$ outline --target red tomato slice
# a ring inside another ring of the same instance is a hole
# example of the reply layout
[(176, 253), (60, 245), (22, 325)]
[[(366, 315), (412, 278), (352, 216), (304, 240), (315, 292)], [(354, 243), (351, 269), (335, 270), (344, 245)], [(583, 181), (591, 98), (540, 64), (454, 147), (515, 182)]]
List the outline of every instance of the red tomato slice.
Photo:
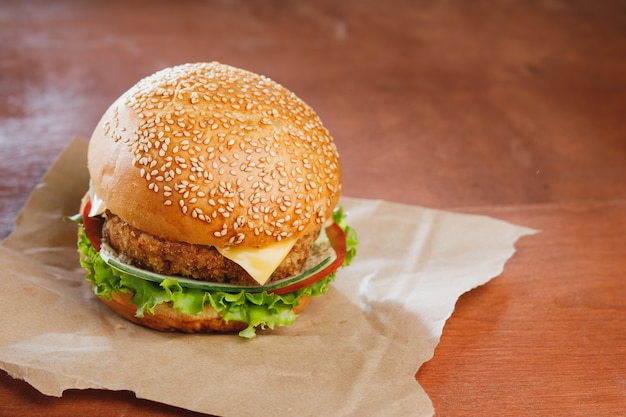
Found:
[(346, 244), (346, 235), (339, 225), (337, 223), (333, 223), (326, 228), (326, 233), (332, 246), (336, 253), (337, 257), (330, 265), (307, 278), (291, 285), (274, 290), (268, 291), (269, 293), (282, 294), (292, 292), (313, 284), (323, 279), (341, 267), (345, 258), (347, 249)]
[(92, 201), (88, 200), (85, 205), (83, 209), (82, 216), (83, 226), (86, 234), (89, 240), (94, 248), (98, 253), (100, 251), (102, 236), (102, 228), (105, 221), (100, 217), (90, 217), (89, 213), (91, 209), (91, 202)]

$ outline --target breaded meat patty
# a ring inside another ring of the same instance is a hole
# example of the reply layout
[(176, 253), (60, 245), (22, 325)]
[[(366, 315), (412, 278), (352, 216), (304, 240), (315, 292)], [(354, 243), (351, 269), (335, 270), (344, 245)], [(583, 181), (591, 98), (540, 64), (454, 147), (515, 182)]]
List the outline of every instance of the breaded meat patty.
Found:
[[(103, 232), (104, 238), (111, 247), (120, 254), (126, 256), (135, 266), (166, 275), (178, 275), (208, 281), (253, 286), (258, 284), (241, 266), (220, 254), (214, 247), (210, 246), (171, 241), (141, 231), (133, 227), (111, 212), (107, 211)], [(271, 276), (269, 282), (297, 275), (301, 270), (309, 255), (309, 249), (321, 231), (321, 227), (316, 230), (304, 236), (297, 241), (287, 256)]]

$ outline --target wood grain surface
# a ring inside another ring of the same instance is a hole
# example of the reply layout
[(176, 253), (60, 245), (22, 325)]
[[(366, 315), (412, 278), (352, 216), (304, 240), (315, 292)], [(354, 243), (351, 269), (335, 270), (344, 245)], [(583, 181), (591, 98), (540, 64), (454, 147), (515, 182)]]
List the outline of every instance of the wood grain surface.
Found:
[[(484, 214), (542, 230), (541, 234), (519, 240), (516, 252), (499, 277), (461, 297), (432, 358), (415, 375), (430, 397), (438, 416), (626, 416), (626, 3), (618, 0), (501, 0), (280, 1), (156, 1), (2, 0), (0, 8), (0, 240), (10, 233), (14, 218), (47, 168), (74, 135), (87, 137), (110, 103), (140, 78), (166, 66), (187, 62), (216, 60), (267, 75), (295, 92), (315, 109), (335, 138), (341, 156), (346, 196), (382, 199), (455, 211)], [(0, 371), (0, 416), (175, 416), (195, 413), (134, 398), (133, 393), (92, 390), (66, 392), (62, 398), (49, 398)]]

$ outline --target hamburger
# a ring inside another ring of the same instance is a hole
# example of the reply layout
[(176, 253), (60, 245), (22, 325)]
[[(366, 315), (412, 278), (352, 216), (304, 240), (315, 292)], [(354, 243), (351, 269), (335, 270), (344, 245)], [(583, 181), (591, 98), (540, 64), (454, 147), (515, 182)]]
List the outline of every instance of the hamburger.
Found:
[(77, 215), (80, 261), (95, 295), (111, 309), (131, 322), (162, 331), (238, 333), (244, 337), (255, 337), (256, 330), (291, 325), (310, 300), (327, 292), (338, 268), (348, 265), (356, 252), (357, 237), (338, 204), (341, 193), (341, 172), (336, 145), (314, 110), (286, 88), (262, 75), (214, 62), (186, 64), (164, 69), (139, 81), (112, 104), (96, 126), (88, 146), (89, 186)]

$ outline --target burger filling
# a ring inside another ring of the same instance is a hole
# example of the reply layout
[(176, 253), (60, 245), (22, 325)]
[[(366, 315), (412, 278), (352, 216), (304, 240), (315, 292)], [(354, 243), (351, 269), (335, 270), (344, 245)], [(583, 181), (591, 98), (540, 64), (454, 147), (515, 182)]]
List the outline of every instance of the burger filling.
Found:
[(215, 248), (211, 246), (166, 240), (139, 230), (124, 221), (116, 215), (107, 210), (103, 230), (104, 240), (119, 254), (125, 257), (134, 265), (155, 272), (166, 275), (178, 275), (195, 279), (216, 282), (250, 286), (263, 284), (296, 275), (301, 272), (309, 255), (309, 249), (320, 233), (320, 228), (291, 243), (287, 255), (280, 255), (278, 267), (272, 267), (273, 272), (269, 272), (262, 283), (258, 277), (254, 277), (240, 264), (224, 256)]
[[(326, 292), (335, 277), (336, 265), (329, 266), (333, 272), (319, 271), (314, 276), (278, 292), (250, 292), (243, 289), (235, 293), (218, 290), (200, 290), (183, 286), (181, 282), (173, 279), (165, 279), (162, 283), (153, 282), (132, 274), (122, 272), (111, 267), (100, 255), (99, 230), (92, 230), (96, 225), (87, 220), (89, 214), (85, 212), (72, 217), (80, 225), (78, 244), (81, 266), (87, 270), (86, 279), (92, 284), (94, 293), (99, 297), (110, 300), (114, 293), (131, 294), (130, 302), (137, 306), (136, 317), (140, 318), (147, 314), (153, 314), (157, 305), (168, 302), (177, 310), (184, 314), (195, 315), (202, 313), (207, 305), (211, 307), (227, 322), (232, 320), (248, 324), (238, 335), (249, 338), (255, 337), (257, 327), (272, 329), (276, 326), (287, 326), (294, 323), (296, 316), (295, 310), (305, 298), (317, 297)], [(341, 229), (341, 233), (336, 238), (343, 239), (343, 244), (336, 246), (341, 252), (340, 261), (342, 266), (349, 265), (355, 255), (358, 242), (354, 229), (347, 225), (344, 211), (340, 208), (333, 212), (333, 220), (336, 227)], [(315, 258), (318, 254), (314, 252), (310, 258)], [(324, 277), (318, 280), (319, 275)]]

